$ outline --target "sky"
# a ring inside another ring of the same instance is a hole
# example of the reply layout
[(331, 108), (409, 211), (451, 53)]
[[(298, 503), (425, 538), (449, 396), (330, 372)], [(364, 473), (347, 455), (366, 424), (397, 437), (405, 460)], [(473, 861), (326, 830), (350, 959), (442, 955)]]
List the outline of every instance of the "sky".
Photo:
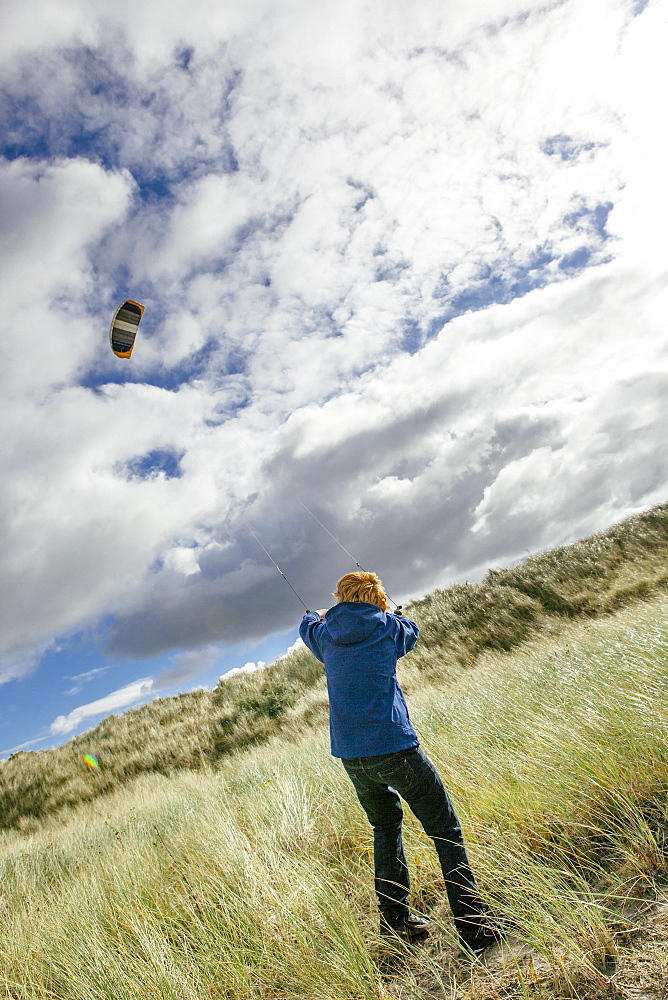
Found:
[[(0, 587), (0, 756), (55, 746), (95, 726), (105, 715), (215, 682), (230, 670), (261, 668), (294, 644), (303, 609), (327, 607), (338, 578), (359, 564), (380, 574), (393, 601), (399, 603), (581, 538), (666, 499), (668, 346), (666, 150), (667, 0), (323, 0), (5, 0), (0, 18), (0, 280), (5, 304), (0, 342)], [(146, 306), (131, 360), (113, 356), (107, 332), (115, 308), (127, 297)]]

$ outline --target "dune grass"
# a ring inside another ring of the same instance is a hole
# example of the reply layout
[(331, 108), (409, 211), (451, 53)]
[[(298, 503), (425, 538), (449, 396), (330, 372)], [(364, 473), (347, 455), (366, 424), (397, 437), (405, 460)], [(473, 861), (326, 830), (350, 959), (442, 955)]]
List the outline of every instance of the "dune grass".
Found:
[[(155, 700), (141, 708), (106, 718), (99, 726), (60, 747), (38, 753), (22, 753), (0, 764), (0, 828), (36, 831), (47, 817), (83, 801), (113, 792), (142, 773), (166, 774), (186, 768), (197, 770), (216, 763), (235, 750), (265, 741), (289, 728), (298, 736), (304, 726), (324, 719), (327, 709), (321, 665), (304, 649), (286, 655), (264, 671), (222, 680), (214, 691), (196, 691), (173, 698)], [(555, 634), (570, 621), (604, 615), (665, 588), (668, 577), (668, 504), (664, 504), (579, 542), (538, 555), (513, 568), (490, 572), (481, 584), (462, 584), (438, 591), (411, 605), (406, 612), (421, 626), (421, 642), (410, 658), (414, 668), (436, 683), (459, 676), (489, 650), (510, 651), (535, 634)], [(84, 753), (95, 753), (104, 765), (93, 781), (81, 760)]]
[[(473, 973), (455, 962), (454, 939), (435, 851), (409, 813), (406, 838), (415, 906), (433, 912), (439, 929), (423, 950), (398, 949), (390, 961), (382, 954), (373, 895), (370, 831), (341, 765), (329, 756), (325, 727), (318, 723), (297, 736), (295, 728), (222, 758), (215, 769), (141, 776), (105, 798), (54, 814), (33, 834), (0, 833), (0, 996), (19, 1000), (159, 999), (369, 1000), (373, 998), (452, 997), (475, 999), (500, 995), (488, 973)], [(659, 595), (604, 619), (574, 621), (557, 636), (538, 634), (511, 653), (491, 649), (479, 656), (476, 669), (434, 683), (432, 670), (405, 658), (401, 675), (423, 747), (437, 764), (457, 804), (475, 869), (487, 901), (510, 918), (517, 934), (537, 949), (533, 972), (511, 964), (503, 996), (598, 997), (615, 961), (618, 931), (629, 926), (634, 907), (664, 875), (668, 774), (668, 597)]]

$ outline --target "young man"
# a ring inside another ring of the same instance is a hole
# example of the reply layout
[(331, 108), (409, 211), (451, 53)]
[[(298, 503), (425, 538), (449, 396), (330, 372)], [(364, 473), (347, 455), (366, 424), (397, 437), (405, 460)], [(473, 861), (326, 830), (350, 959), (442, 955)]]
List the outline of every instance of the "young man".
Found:
[(427, 936), (431, 921), (408, 910), (409, 876), (402, 844), (402, 809), (400, 796), (407, 802), (436, 846), (455, 923), (463, 949), (477, 956), (501, 937), (488, 919), (467, 858), (460, 825), (447, 792), (433, 764), (419, 748), (419, 740), (410, 721), (404, 696), (396, 677), (396, 660), (414, 648), (420, 631), (415, 623), (390, 611), (382, 583), (374, 572), (353, 572), (339, 579), (334, 595), (338, 603), (327, 611), (307, 612), (300, 626), (300, 636), (315, 656), (324, 663), (329, 694), (331, 755), (341, 758), (374, 832), (375, 887), (381, 914), (381, 932), (412, 941)]

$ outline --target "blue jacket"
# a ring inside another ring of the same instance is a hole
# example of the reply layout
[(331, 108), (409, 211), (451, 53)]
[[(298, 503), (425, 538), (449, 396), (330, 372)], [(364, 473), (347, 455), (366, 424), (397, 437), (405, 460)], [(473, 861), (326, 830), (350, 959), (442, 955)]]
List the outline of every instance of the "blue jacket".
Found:
[(329, 698), (331, 751), (333, 756), (345, 758), (386, 754), (418, 745), (418, 738), (411, 724), (404, 696), (396, 677), (396, 660), (413, 648), (419, 635), (418, 626), (413, 622), (389, 612), (384, 612), (374, 604), (359, 602), (340, 602), (328, 610), (324, 622), (315, 611), (305, 614), (300, 627), (300, 634), (305, 644), (325, 666)]

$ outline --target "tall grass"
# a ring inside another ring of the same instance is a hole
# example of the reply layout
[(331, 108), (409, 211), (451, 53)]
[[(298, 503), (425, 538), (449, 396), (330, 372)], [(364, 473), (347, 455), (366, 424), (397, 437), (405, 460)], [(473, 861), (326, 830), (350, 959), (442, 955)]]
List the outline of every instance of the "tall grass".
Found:
[[(57, 749), (20, 755), (0, 764), (0, 829), (37, 830), (46, 816), (112, 791), (144, 772), (166, 773), (209, 766), (239, 748), (263, 742), (289, 727), (297, 735), (305, 725), (319, 723), (326, 715), (326, 697), (321, 667), (306, 649), (286, 655), (264, 671), (223, 680), (213, 692), (200, 691), (154, 702), (119, 716), (110, 716), (94, 729)], [(624, 521), (606, 532), (535, 557), (514, 568), (490, 572), (481, 585), (465, 584), (438, 591), (406, 610), (421, 626), (421, 642), (410, 658), (412, 666), (437, 682), (458, 676), (488, 650), (509, 651), (535, 634), (554, 633), (574, 619), (601, 616), (664, 587), (668, 578), (668, 504)], [(81, 760), (84, 753), (95, 753), (104, 764), (93, 780)]]
[(469, 666), (484, 650), (511, 650), (537, 631), (556, 631), (563, 622), (583, 617), (593, 618), (612, 612), (665, 587), (668, 582), (668, 505), (661, 505), (645, 513), (628, 519), (604, 532), (530, 558), (515, 568), (490, 571), (481, 585), (465, 584), (438, 591), (411, 605), (411, 614), (421, 625), (421, 642), (415, 659), (433, 669), (432, 651), (439, 649), (437, 663), (443, 669), (452, 671), (453, 666)]
[[(416, 906), (433, 911), (440, 930), (420, 952), (398, 948), (388, 965), (378, 935), (373, 886), (370, 830), (341, 766), (329, 756), (325, 732), (315, 727), (296, 738), (292, 731), (221, 759), (217, 768), (175, 775), (147, 774), (103, 800), (54, 816), (32, 835), (9, 831), (0, 836), (0, 875), (4, 904), (0, 911), (0, 997), (34, 1000), (194, 998), (321, 1000), (455, 996), (473, 998), (494, 995), (494, 981), (464, 970), (455, 962), (454, 939), (435, 850), (409, 813), (406, 840)], [(668, 597), (661, 597), (592, 623), (574, 621), (558, 637), (538, 636), (510, 654), (491, 650), (481, 656), (476, 670), (435, 685), (415, 663), (405, 670), (412, 715), (426, 750), (436, 762), (456, 802), (480, 884), (490, 904), (508, 916), (520, 937), (537, 948), (535, 966), (554, 995), (596, 996), (617, 950), (615, 932), (664, 871), (668, 776)]]

